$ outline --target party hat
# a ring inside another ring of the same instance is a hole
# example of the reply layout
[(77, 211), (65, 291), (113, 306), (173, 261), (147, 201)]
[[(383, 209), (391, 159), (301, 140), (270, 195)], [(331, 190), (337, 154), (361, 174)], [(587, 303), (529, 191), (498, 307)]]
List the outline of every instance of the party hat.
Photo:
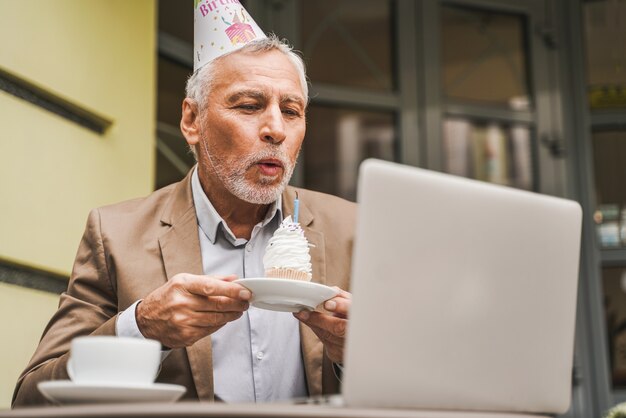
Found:
[(267, 37), (264, 33), (240, 3), (239, 0), (194, 0), (194, 72), (210, 61), (220, 56), (238, 49), (251, 41)]

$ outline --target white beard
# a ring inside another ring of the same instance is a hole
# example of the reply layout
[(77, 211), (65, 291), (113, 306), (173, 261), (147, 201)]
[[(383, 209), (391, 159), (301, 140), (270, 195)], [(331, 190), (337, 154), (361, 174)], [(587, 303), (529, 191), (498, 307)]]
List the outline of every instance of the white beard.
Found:
[[(254, 204), (270, 204), (276, 201), (284, 191), (292, 176), (295, 166), (288, 157), (284, 154), (283, 150), (274, 145), (271, 145), (263, 151), (248, 155), (244, 158), (237, 158), (230, 160), (217, 157), (210, 153), (205, 140), (201, 139), (202, 144), (208, 160), (212, 167), (213, 171), (224, 186), (229, 192), (238, 198), (246, 202)], [(272, 158), (280, 161), (283, 167), (283, 175), (281, 181), (277, 184), (271, 185), (275, 180), (275, 176), (266, 176), (262, 175), (258, 183), (250, 183), (245, 177), (247, 171), (260, 160)]]

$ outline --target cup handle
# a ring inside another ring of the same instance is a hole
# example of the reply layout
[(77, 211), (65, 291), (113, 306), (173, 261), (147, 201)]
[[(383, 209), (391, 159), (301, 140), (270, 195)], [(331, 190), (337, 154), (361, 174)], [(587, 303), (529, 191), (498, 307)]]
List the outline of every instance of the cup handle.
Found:
[(74, 380), (74, 376), (72, 364), (71, 357), (70, 357), (66, 365), (66, 370), (69, 376), (72, 381)]

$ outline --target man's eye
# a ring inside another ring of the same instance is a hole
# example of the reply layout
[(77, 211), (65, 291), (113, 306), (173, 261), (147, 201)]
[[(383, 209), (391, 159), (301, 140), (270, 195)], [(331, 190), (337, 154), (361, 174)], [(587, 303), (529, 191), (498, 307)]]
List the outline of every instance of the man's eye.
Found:
[(296, 111), (298, 110), (290, 109), (283, 109), (282, 111), (284, 115), (296, 117), (300, 116), (300, 112)]
[(237, 106), (240, 109), (248, 111), (253, 111), (259, 109), (259, 106), (254, 104), (242, 104)]

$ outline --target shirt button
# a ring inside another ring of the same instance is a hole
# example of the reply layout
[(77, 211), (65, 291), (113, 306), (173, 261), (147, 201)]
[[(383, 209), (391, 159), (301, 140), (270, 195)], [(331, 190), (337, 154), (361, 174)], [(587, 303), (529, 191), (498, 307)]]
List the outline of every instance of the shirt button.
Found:
[(260, 351), (256, 354), (256, 358), (259, 360), (262, 360), (264, 356), (264, 353), (261, 351)]
[(249, 244), (246, 247), (246, 251), (249, 252), (251, 252), (253, 249), (253, 245)]

